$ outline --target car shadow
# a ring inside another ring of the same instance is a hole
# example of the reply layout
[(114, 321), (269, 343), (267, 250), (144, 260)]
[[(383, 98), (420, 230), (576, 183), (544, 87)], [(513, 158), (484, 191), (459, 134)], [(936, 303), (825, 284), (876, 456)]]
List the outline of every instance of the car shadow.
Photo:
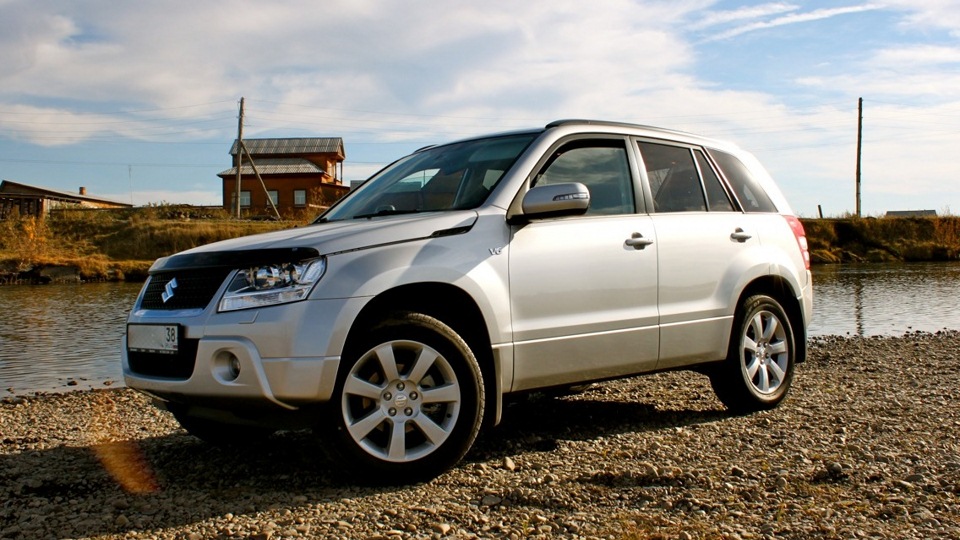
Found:
[[(87, 446), (60, 446), (50, 449), (0, 455), (0, 505), (0, 537), (7, 531), (30, 531), (31, 520), (47, 519), (52, 515), (79, 515), (64, 532), (72, 536), (94, 536), (136, 530), (176, 527), (224, 516), (298, 507), (317, 502), (332, 502), (415, 488), (399, 487), (373, 487), (358, 485), (336, 464), (327, 459), (322, 444), (308, 432), (282, 432), (255, 446), (231, 448), (213, 447), (179, 431), (162, 436)], [(625, 433), (650, 432), (729, 418), (729, 414), (716, 408), (703, 410), (683, 409), (660, 410), (648, 403), (596, 399), (588, 393), (570, 398), (554, 398), (536, 395), (509, 403), (502, 425), (483, 433), (461, 466), (512, 455), (553, 450), (562, 440), (583, 441)]]
[(699, 410), (691, 408), (662, 410), (652, 403), (594, 399), (587, 393), (564, 398), (535, 393), (506, 404), (502, 424), (482, 434), (466, 459), (473, 461), (483, 461), (531, 451), (549, 451), (556, 448), (560, 441), (588, 441), (620, 434), (651, 432), (718, 421), (733, 416), (717, 403), (715, 407)]

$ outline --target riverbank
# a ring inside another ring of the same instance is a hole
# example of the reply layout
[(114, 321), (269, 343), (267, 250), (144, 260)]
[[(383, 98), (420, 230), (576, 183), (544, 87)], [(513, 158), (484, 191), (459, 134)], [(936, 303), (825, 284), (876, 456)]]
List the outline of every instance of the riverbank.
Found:
[(299, 226), (307, 223), (310, 216), (281, 222), (269, 221), (234, 220), (223, 214), (187, 206), (169, 205), (116, 210), (71, 210), (55, 212), (45, 219), (23, 218), (0, 220), (0, 284), (121, 281), (143, 282), (146, 278), (148, 269), (157, 258), (216, 241)]
[(848, 218), (838, 219), (802, 219), (807, 237), (813, 263), (830, 264), (853, 262), (936, 262), (960, 260), (960, 217), (947, 216), (941, 217)]
[[(313, 216), (305, 214), (291, 221), (236, 221), (222, 214), (205, 210), (201, 213), (189, 206), (159, 206), (112, 211), (78, 210), (56, 212), (46, 219), (9, 219), (0, 221), (0, 284), (117, 281), (143, 282), (153, 260), (190, 248), (224, 239), (300, 226), (308, 223)], [(960, 259), (960, 217), (883, 218), (803, 219), (813, 263), (951, 261)]]
[(503, 425), (483, 435), (462, 465), (426, 484), (389, 488), (357, 487), (334, 464), (321, 459), (322, 448), (305, 433), (279, 433), (257, 449), (227, 451), (206, 446), (179, 429), (170, 416), (151, 407), (143, 395), (124, 389), (0, 399), (0, 538), (156, 538), (160, 539), (241, 538), (357, 538), (395, 540), (422, 538), (743, 539), (959, 538), (960, 530), (960, 332), (940, 332), (888, 338), (819, 338), (811, 341), (810, 360), (800, 366), (789, 398), (776, 410), (744, 416), (726, 414), (701, 375), (671, 373), (595, 385), (582, 394), (565, 398), (532, 397), (509, 405)]

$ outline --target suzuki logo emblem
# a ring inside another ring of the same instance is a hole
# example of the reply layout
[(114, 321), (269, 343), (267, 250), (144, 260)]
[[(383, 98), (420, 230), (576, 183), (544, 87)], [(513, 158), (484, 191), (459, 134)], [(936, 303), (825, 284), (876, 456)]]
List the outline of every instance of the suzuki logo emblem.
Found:
[(164, 291), (161, 295), (161, 298), (164, 304), (174, 296), (174, 291), (178, 286), (176, 278), (172, 278), (165, 286)]

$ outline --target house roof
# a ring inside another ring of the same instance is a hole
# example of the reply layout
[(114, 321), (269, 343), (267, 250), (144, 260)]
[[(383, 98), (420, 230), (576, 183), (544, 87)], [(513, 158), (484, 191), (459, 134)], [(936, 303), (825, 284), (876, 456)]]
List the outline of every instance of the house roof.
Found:
[[(298, 155), (332, 153), (345, 158), (343, 139), (339, 137), (323, 137), (319, 138), (275, 138), (253, 139), (242, 139), (249, 153), (254, 156), (285, 155)], [(234, 140), (229, 155), (237, 155), (238, 141)]]
[(94, 197), (73, 192), (69, 192), (15, 182), (8, 180), (2, 180), (0, 183), (0, 194), (9, 195), (37, 196), (49, 199), (79, 202), (105, 203), (121, 207), (132, 207), (132, 204), (125, 203), (100, 197)]
[(934, 217), (937, 215), (936, 210), (905, 210), (903, 211), (887, 211), (885, 215), (887, 217)]
[[(303, 158), (263, 158), (254, 160), (258, 172), (264, 175), (269, 174), (273, 175), (278, 174), (328, 174), (319, 166)], [(241, 167), (241, 174), (246, 175), (254, 175), (253, 166), (247, 161), (245, 161)], [(227, 177), (236, 175), (237, 171), (236, 166), (218, 173), (218, 177)]]

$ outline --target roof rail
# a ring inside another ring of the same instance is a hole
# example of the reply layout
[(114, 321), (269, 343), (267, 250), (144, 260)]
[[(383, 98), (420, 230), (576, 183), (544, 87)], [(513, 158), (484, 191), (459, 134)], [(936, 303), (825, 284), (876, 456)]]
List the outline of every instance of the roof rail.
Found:
[(650, 128), (651, 126), (622, 122), (586, 119), (561, 119), (550, 122), (546, 126), (547, 129), (567, 125), (580, 124), (606, 126), (642, 128)]
[(569, 125), (589, 125), (628, 128), (640, 129), (668, 134), (680, 135), (698, 138), (708, 140), (708, 138), (694, 133), (674, 129), (648, 125), (625, 122), (584, 119), (562, 119), (551, 122), (546, 125), (546, 129), (554, 128)]

